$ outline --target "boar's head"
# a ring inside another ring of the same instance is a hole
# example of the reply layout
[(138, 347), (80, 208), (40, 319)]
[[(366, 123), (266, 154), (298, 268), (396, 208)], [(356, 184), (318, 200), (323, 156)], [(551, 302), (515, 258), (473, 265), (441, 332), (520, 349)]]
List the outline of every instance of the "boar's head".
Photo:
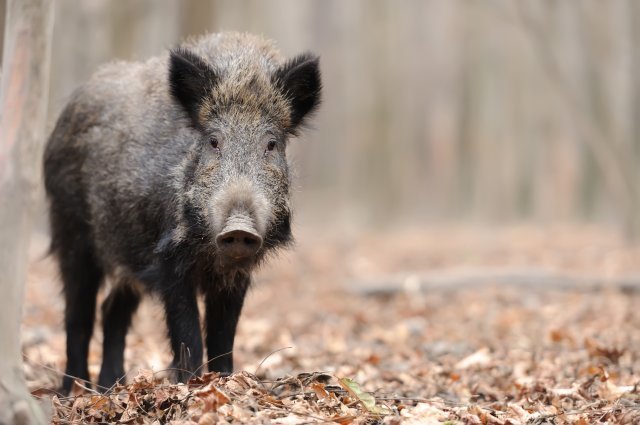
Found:
[(321, 82), (317, 57), (305, 53), (286, 62), (257, 54), (230, 55), (226, 59), (204, 58), (193, 51), (181, 48), (172, 51), (169, 60), (169, 79), (170, 95), (187, 116), (196, 139), (185, 156), (182, 188), (184, 200), (183, 210), (186, 227), (207, 242), (215, 255), (215, 265), (223, 271), (249, 268), (264, 256), (270, 249), (287, 244), (291, 239), (290, 180), (286, 152), (288, 138), (295, 135), (320, 102)]

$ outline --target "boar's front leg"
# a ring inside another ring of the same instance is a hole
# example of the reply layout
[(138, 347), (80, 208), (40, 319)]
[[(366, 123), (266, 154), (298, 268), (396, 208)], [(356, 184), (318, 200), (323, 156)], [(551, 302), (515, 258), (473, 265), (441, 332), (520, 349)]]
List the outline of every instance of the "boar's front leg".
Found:
[(206, 325), (207, 333), (206, 340), (208, 359), (208, 370), (218, 372), (233, 373), (233, 357), (232, 353), (237, 324), (241, 313), (246, 292), (250, 283), (250, 275), (238, 273), (233, 281), (219, 285), (217, 290), (212, 289), (207, 291), (205, 296), (206, 310)]
[(176, 381), (186, 383), (191, 377), (202, 373), (201, 367), (203, 358), (203, 352), (202, 337), (200, 328), (198, 307), (195, 288), (183, 280), (179, 280), (172, 283), (163, 292), (162, 296), (164, 304), (170, 342), (174, 357), (171, 367), (176, 370), (175, 377)]

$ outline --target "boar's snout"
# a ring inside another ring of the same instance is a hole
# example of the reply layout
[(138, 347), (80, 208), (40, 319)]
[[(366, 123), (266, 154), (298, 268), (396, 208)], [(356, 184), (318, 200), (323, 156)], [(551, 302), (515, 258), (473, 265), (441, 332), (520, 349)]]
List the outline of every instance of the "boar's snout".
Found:
[(270, 219), (269, 205), (260, 191), (247, 178), (237, 178), (222, 188), (212, 201), (213, 231), (214, 229), (216, 248), (222, 265), (242, 268), (251, 266), (263, 246), (263, 239), (266, 232), (265, 228)]
[(216, 238), (216, 243), (220, 253), (229, 260), (245, 260), (255, 255), (262, 246), (262, 239), (258, 234), (244, 230), (238, 229), (220, 233)]
[(256, 253), (261, 249), (263, 240), (253, 225), (253, 221), (249, 217), (242, 215), (234, 215), (227, 220), (226, 224), (222, 230), (216, 237), (216, 244), (219, 252), (226, 263), (242, 263), (253, 258)]

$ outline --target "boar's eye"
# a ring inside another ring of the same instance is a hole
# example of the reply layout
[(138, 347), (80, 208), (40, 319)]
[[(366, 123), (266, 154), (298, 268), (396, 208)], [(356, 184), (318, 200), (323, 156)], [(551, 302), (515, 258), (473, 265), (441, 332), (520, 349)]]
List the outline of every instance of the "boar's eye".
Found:
[(217, 139), (215, 138), (211, 138), (210, 141), (211, 146), (215, 149), (218, 149), (219, 147), (219, 143)]
[(269, 140), (267, 144), (264, 153), (265, 158), (269, 153), (270, 152), (274, 150), (276, 146), (276, 140), (272, 139), (270, 140)]

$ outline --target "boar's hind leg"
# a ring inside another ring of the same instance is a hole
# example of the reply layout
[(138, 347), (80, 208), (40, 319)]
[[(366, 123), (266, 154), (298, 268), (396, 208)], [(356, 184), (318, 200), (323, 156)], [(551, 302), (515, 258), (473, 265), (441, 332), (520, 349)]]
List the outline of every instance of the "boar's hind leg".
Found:
[(162, 293), (170, 342), (174, 357), (171, 367), (175, 370), (175, 381), (186, 383), (193, 375), (200, 375), (203, 355), (202, 337), (200, 327), (198, 306), (195, 289), (183, 281), (178, 280)]
[(65, 317), (67, 365), (63, 382), (63, 392), (68, 393), (71, 389), (75, 378), (89, 382), (88, 362), (87, 360), (90, 340), (92, 335), (95, 317), (96, 295), (103, 277), (103, 273), (93, 255), (90, 243), (76, 232), (65, 234), (63, 238), (57, 238), (54, 227), (54, 249), (58, 252), (65, 300)]
[(125, 282), (117, 283), (102, 305), (103, 317), (103, 360), (98, 382), (98, 387), (102, 392), (110, 388), (125, 375), (124, 370), (124, 353), (126, 336), (133, 315), (139, 305), (140, 295), (131, 285)]
[(208, 359), (208, 371), (228, 373), (233, 373), (233, 357), (232, 353), (237, 324), (240, 316), (246, 292), (250, 282), (250, 276), (238, 274), (231, 286), (224, 285), (222, 289), (216, 291), (212, 290), (207, 291), (205, 298), (206, 308), (206, 325), (207, 333), (206, 340)]

